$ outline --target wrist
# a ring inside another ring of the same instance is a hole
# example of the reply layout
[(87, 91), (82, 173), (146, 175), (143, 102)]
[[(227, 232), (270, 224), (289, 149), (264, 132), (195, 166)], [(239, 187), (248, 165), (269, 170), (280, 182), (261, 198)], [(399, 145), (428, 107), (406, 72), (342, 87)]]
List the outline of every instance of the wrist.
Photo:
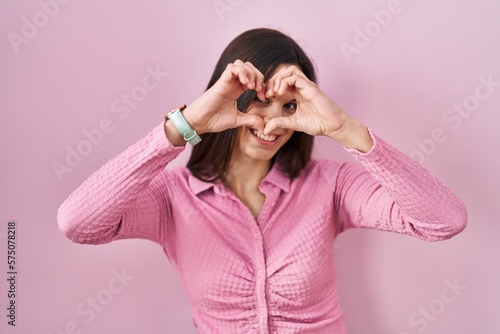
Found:
[(189, 106), (187, 106), (183, 111), (182, 113), (184, 117), (184, 118), (189, 125), (197, 134), (201, 136), (204, 132), (201, 126), (196, 122), (196, 118), (193, 114), (193, 108)]
[(186, 142), (183, 137), (175, 127), (170, 121), (167, 120), (164, 122), (164, 126), (165, 134), (170, 143), (174, 146), (183, 146), (187, 143)]
[(186, 105), (182, 105), (182, 106), (175, 108), (168, 113), (165, 117), (165, 122), (169, 121), (168, 122), (174, 126), (186, 142), (188, 142), (193, 146), (197, 144), (201, 141), (201, 137), (197, 133), (190, 125), (186, 120), (182, 112), (182, 111), (186, 109)]
[(344, 123), (341, 128), (329, 137), (335, 140), (341, 144), (345, 147), (351, 149), (355, 149), (363, 153), (366, 153), (370, 151), (374, 144), (373, 140), (368, 130), (365, 125), (353, 118), (348, 118)]

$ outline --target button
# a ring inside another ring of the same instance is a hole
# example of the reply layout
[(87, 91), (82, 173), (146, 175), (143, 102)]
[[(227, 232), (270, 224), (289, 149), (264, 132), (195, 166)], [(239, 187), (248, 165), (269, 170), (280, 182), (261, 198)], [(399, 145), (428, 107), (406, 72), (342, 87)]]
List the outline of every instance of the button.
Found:
[(260, 309), (260, 314), (263, 315), (265, 314), (265, 309), (263, 308)]
[(258, 270), (257, 274), (259, 277), (262, 276), (263, 272), (262, 270)]
[(254, 235), (255, 240), (258, 240), (259, 239), (259, 235), (260, 234), (256, 233)]
[(272, 200), (268, 203), (272, 206), (274, 206), (275, 205), (275, 201), (273, 200)]

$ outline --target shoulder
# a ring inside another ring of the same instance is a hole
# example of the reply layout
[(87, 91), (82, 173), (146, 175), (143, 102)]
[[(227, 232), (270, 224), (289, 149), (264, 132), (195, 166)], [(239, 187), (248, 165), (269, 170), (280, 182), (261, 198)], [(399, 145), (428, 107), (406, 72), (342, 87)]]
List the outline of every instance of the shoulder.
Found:
[(165, 183), (169, 186), (188, 186), (189, 182), (189, 179), (192, 174), (187, 167), (176, 167), (174, 168), (167, 168), (162, 171), (158, 176), (159, 180), (158, 181)]

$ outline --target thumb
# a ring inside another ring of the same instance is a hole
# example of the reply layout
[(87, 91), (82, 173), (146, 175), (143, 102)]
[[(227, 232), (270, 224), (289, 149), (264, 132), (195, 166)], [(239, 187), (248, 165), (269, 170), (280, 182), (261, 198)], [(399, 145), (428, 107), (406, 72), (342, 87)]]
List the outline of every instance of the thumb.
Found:
[(260, 131), (263, 131), (265, 125), (264, 120), (260, 117), (256, 115), (250, 115), (241, 113), (236, 117), (235, 127), (245, 126), (250, 127), (256, 129)]
[(277, 117), (270, 120), (267, 123), (264, 129), (264, 134), (267, 134), (266, 135), (270, 133), (277, 128), (289, 129), (296, 130), (296, 122), (291, 118), (293, 117)]

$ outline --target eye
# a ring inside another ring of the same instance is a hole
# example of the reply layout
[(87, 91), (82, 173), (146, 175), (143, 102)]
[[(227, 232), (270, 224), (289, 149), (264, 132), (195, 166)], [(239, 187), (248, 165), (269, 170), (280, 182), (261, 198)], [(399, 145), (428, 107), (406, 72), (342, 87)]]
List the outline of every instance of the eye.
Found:
[(297, 103), (295, 102), (292, 102), (284, 104), (283, 108), (289, 113), (294, 113), (296, 111), (297, 107)]

